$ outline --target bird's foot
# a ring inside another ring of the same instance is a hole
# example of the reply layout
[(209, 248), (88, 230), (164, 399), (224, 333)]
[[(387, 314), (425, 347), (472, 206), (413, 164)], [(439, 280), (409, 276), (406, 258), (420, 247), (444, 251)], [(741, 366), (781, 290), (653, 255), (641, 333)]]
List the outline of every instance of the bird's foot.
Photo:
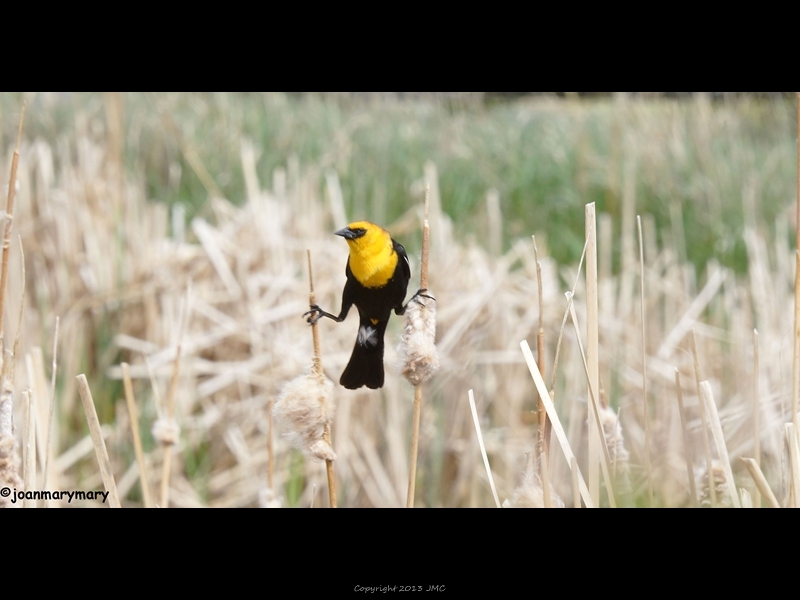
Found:
[(425, 288), (420, 288), (412, 297), (409, 301), (416, 301), (421, 304), (419, 298), (427, 298), (435, 302), (436, 300), (434, 297), (425, 293), (425, 292), (429, 291)]
[(316, 304), (310, 304), (310, 310), (303, 314), (303, 317), (307, 319), (307, 323), (312, 324), (312, 325), (318, 322), (320, 318), (324, 315), (324, 311)]

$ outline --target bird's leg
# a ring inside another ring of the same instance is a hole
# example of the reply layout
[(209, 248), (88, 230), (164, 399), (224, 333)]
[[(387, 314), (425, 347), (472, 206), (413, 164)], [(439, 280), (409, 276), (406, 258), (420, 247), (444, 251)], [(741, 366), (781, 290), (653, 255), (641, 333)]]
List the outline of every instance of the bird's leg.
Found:
[(307, 321), (309, 324), (313, 324), (317, 322), (320, 318), (324, 316), (329, 318), (337, 322), (341, 322), (343, 319), (334, 315), (323, 310), (316, 304), (311, 304), (310, 307), (312, 309), (303, 314), (303, 317), (307, 317)]

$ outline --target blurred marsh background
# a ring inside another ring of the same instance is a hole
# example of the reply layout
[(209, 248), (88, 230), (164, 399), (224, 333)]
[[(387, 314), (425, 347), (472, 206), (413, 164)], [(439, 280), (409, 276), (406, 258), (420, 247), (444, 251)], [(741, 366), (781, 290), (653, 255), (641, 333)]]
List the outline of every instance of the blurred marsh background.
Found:
[[(794, 96), (715, 93), (501, 96), (485, 93), (0, 93), (0, 177), (7, 182), (22, 102), (26, 100), (5, 319), (6, 349), (16, 336), (23, 283), (17, 234), (25, 251), (25, 307), (19, 338), (14, 410), (19, 450), (24, 455), (26, 414), (21, 391), (35, 391), (37, 429), (46, 440), (55, 318), (60, 317), (54, 424), (50, 447), (39, 441), (39, 478), (47, 466), (49, 489), (103, 489), (74, 378), (87, 374), (125, 507), (143, 504), (118, 364), (130, 362), (152, 486), (160, 477), (163, 452), (150, 433), (169, 386), (179, 340), (183, 339), (175, 412), (181, 431), (170, 478), (171, 506), (257, 506), (278, 498), (284, 506), (326, 505), (324, 467), (275, 439), (270, 473), (268, 407), (285, 382), (304, 371), (311, 359), (311, 335), (301, 316), (307, 306), (306, 248), (312, 250), (318, 303), (332, 312), (339, 308), (347, 249), (331, 232), (348, 221), (366, 219), (382, 224), (408, 249), (417, 278), (422, 201), (426, 184), (432, 192), (431, 287), (437, 295), (441, 371), (426, 387), (417, 489), (418, 507), (493, 506), (467, 403), (467, 390), (474, 389), (501, 501), (513, 495), (536, 442), (534, 387), (518, 347), (523, 338), (534, 347), (539, 316), (531, 235), (535, 235), (543, 269), (548, 383), (566, 302), (562, 293), (572, 288), (585, 238), (584, 205), (596, 202), (599, 238), (601, 383), (612, 410), (617, 411), (631, 456), (632, 504), (646, 505), (637, 214), (643, 218), (650, 419), (657, 506), (687, 505), (686, 452), (699, 470), (706, 468), (688, 333), (695, 328), (703, 377), (712, 383), (732, 456), (753, 454), (753, 328), (759, 329), (763, 467), (776, 494), (787, 493), (782, 437), (791, 388), (796, 172), (796, 106)], [(337, 411), (333, 431), (341, 506), (402, 506), (406, 494), (412, 388), (398, 377), (394, 349), (402, 321), (397, 318), (387, 333), (387, 385), (379, 392), (335, 392)], [(573, 330), (565, 329), (554, 401), (576, 450), (585, 446), (586, 382)], [(321, 325), (323, 364), (330, 378), (337, 382), (355, 340), (356, 319)], [(684, 444), (677, 411), (674, 367), (682, 370), (691, 439)], [(555, 488), (570, 505), (571, 481), (562, 457), (554, 453), (551, 466)], [(585, 327), (585, 295), (579, 283), (575, 306)], [(738, 487), (753, 486), (734, 458)]]

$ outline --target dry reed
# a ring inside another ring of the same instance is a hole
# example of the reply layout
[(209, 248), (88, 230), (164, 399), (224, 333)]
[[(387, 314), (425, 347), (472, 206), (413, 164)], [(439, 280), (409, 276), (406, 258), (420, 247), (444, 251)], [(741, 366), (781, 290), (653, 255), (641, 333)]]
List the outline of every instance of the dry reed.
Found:
[[(599, 423), (598, 404), (598, 394), (600, 389), (599, 370), (598, 262), (595, 203), (585, 205), (585, 224), (587, 251), (586, 256), (586, 292), (587, 320), (586, 369), (589, 388), (588, 401), (594, 412), (594, 419), (589, 418), (589, 440), (588, 465), (589, 487), (594, 503), (600, 505), (600, 478), (602, 429)], [(606, 484), (610, 486), (607, 461), (602, 468), (605, 469)], [(577, 330), (577, 324), (573, 312), (573, 322)], [(609, 487), (609, 497), (613, 496)]]
[(139, 472), (139, 476), (144, 504), (145, 508), (152, 508), (153, 505), (151, 497), (149, 481), (141, 438), (139, 427), (139, 416), (134, 395), (132, 382), (130, 376), (129, 364), (123, 362), (121, 365), (126, 401), (128, 410), (132, 436)]
[[(319, 335), (317, 323), (313, 321), (311, 325), (314, 353), (312, 371), (317, 380), (317, 386), (328, 387), (322, 368)], [(337, 507), (335, 480), (333, 464), (335, 455), (325, 457), (329, 496), (329, 505), (332, 509)], [(309, 305), (316, 305), (314, 290), (314, 284), (310, 250), (307, 250), (307, 256), (309, 279)], [(325, 419), (323, 430), (323, 440), (333, 455), (330, 424), (331, 417)], [(317, 392), (317, 400), (324, 408), (330, 401), (328, 397), (330, 393)], [(332, 415), (333, 406), (329, 405)]]
[(675, 371), (675, 383), (676, 387), (684, 448), (683, 448), (688, 478), (688, 483), (690, 495), (691, 508), (697, 508), (699, 504), (692, 457), (692, 447), (688, 429), (688, 421), (684, 404), (680, 373), (677, 368)]
[[(23, 487), (25, 491), (37, 490), (36, 471), (36, 420), (34, 402), (33, 396), (30, 390), (25, 390), (23, 394), (25, 399), (25, 403), (27, 410), (27, 428), (25, 452), (25, 465), (23, 481)], [(24, 508), (36, 508), (36, 499), (25, 499), (24, 504)]]
[(549, 417), (553, 423), (553, 427), (560, 445), (573, 473), (573, 478), (578, 478), (575, 486), (579, 490), (579, 494), (587, 508), (593, 508), (594, 506), (591, 496), (579, 469), (570, 445), (548, 393), (541, 375), (538, 370), (538, 366), (535, 362), (527, 342), (523, 341), (521, 345), (522, 351), (535, 384), (542, 398)]
[[(487, 476), (495, 503), (498, 509), (502, 507), (498, 497), (494, 480), (486, 451), (484, 440), (481, 430), (480, 422), (475, 403), (473, 391), (470, 389), (468, 396), (471, 412), (482, 457)], [(413, 508), (413, 501), (412, 504), (409, 508)]]
[(81, 374), (77, 378), (81, 398), (99, 466), (103, 484), (108, 495), (109, 504), (111, 508), (120, 508), (121, 506), (105, 442), (97, 415), (95, 405), (85, 375)]
[(439, 359), (435, 343), (436, 319), (436, 302), (432, 294), (428, 293), (428, 269), (430, 238), (429, 214), (430, 198), (430, 186), (426, 186), (420, 274), (420, 288), (431, 298), (419, 298), (407, 308), (406, 324), (404, 328), (401, 342), (400, 353), (404, 358), (402, 373), (414, 387), (414, 397), (411, 427), (410, 463), (406, 507), (413, 508), (415, 493), (422, 397), (422, 384), (429, 379), (439, 369)]
[(639, 245), (640, 280), (640, 300), (642, 339), (641, 349), (642, 353), (642, 384), (643, 406), (643, 416), (645, 435), (645, 468), (647, 473), (649, 506), (653, 508), (654, 504), (653, 482), (651, 456), (651, 438), (649, 420), (649, 403), (647, 391), (647, 351), (645, 290), (644, 267), (644, 251), (641, 216), (637, 215), (637, 225)]
[[(795, 427), (800, 430), (800, 415), (798, 415), (800, 394), (800, 91), (797, 95), (797, 151), (797, 177), (796, 220), (795, 276), (794, 287), (794, 329), (792, 393), (792, 412), (791, 419)], [(800, 504), (800, 497), (795, 499)]]
[[(538, 326), (537, 339), (537, 363), (540, 373), (546, 378), (545, 334), (544, 329), (544, 314), (543, 305), (544, 299), (542, 273), (542, 268), (535, 237), (532, 236), (537, 279)], [(537, 405), (538, 417), (537, 454), (544, 457), (541, 461), (543, 463), (549, 461), (549, 445), (551, 426), (543, 403), (539, 400)], [(544, 467), (539, 471), (546, 490), (549, 485), (549, 479)]]
[(770, 508), (780, 508), (780, 504), (774, 494), (758, 464), (753, 458), (741, 458), (741, 460), (748, 470), (756, 485), (760, 494), (767, 503)]
[(14, 152), (11, 163), (11, 168), (7, 192), (7, 203), (4, 218), (4, 231), (2, 257), (2, 266), (0, 272), (0, 350), (4, 349), (4, 321), (6, 292), (8, 281), (8, 268), (11, 234), (13, 222), (17, 183), (17, 176), (20, 154), (19, 150), (23, 127), (25, 111), (24, 101), (22, 105)]

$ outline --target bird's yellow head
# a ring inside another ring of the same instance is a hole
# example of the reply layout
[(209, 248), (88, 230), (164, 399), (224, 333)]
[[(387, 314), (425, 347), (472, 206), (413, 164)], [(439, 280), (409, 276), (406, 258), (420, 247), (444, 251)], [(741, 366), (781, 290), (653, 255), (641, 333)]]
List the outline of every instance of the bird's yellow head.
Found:
[(350, 224), (345, 228), (336, 232), (335, 234), (344, 237), (352, 251), (360, 253), (374, 253), (380, 251), (384, 245), (391, 247), (391, 238), (388, 232), (381, 227), (372, 223), (365, 221), (358, 221)]
[(392, 275), (397, 264), (397, 255), (394, 251), (391, 236), (386, 230), (379, 226), (366, 221), (358, 221), (350, 224), (345, 228), (334, 233), (345, 238), (350, 250), (350, 268), (357, 280), (367, 287), (379, 287), (384, 285)]

